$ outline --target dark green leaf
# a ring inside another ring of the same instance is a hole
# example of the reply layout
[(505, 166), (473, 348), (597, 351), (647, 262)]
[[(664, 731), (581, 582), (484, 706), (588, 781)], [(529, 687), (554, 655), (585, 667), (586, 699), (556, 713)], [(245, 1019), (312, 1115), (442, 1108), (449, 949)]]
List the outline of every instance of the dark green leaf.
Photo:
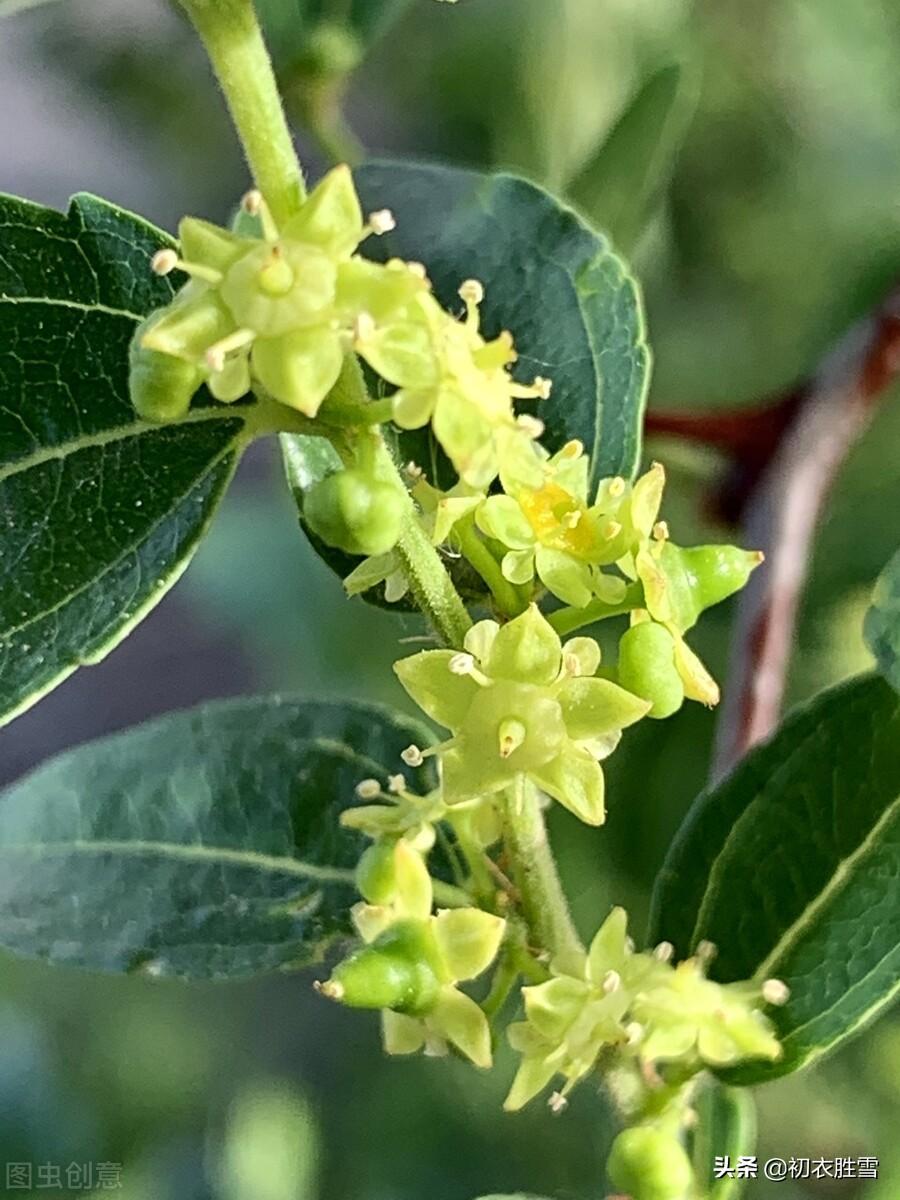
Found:
[[(377, 162), (359, 169), (355, 176), (366, 210), (390, 207), (398, 220), (395, 232), (365, 244), (366, 253), (425, 262), (440, 302), (456, 312), (461, 306), (456, 290), (465, 279), (476, 276), (486, 287), (482, 327), (489, 338), (508, 328), (513, 333), (519, 354), (517, 377), (529, 382), (537, 373), (553, 379), (553, 395), (534, 409), (546, 424), (545, 445), (556, 450), (573, 437), (582, 440), (592, 458), (594, 478), (616, 475), (632, 476), (639, 462), (644, 405), (650, 366), (641, 296), (624, 263), (612, 251), (607, 240), (587, 227), (576, 214), (532, 183), (505, 174), (491, 175), (438, 166)], [(433, 459), (420, 434), (401, 436), (401, 455), (429, 466)]]
[(682, 63), (671, 63), (656, 72), (640, 88), (599, 149), (567, 189), (574, 202), (611, 237), (614, 245), (627, 252), (633, 247), (660, 202), (674, 170), (677, 157), (696, 107), (698, 91), (696, 73)]
[(127, 350), (138, 319), (171, 298), (171, 284), (149, 272), (149, 258), (167, 239), (143, 221), (96, 198), (78, 195), (65, 215), (18, 199), (0, 197), (0, 724), (27, 708), (81, 664), (100, 660), (166, 592), (187, 564), (232, 473), (246, 435), (241, 408), (197, 407), (184, 425), (159, 428), (138, 422), (128, 399)]
[[(5, 949), (54, 962), (112, 971), (141, 971), (189, 978), (238, 976), (314, 962), (330, 941), (348, 931), (348, 906), (355, 900), (351, 873), (364, 840), (337, 824), (341, 810), (356, 803), (354, 787), (363, 777), (385, 778), (400, 767), (400, 751), (410, 743), (425, 744), (432, 739), (423, 726), (382, 708), (262, 697), (210, 704), (80, 748), (42, 767), (0, 795), (0, 943)], [(434, 785), (428, 772), (406, 772), (417, 785)]]
[(737, 1200), (744, 1190), (745, 1180), (735, 1177), (714, 1178), (714, 1166), (716, 1157), (727, 1156), (734, 1165), (741, 1156), (752, 1156), (756, 1151), (757, 1131), (756, 1105), (752, 1093), (745, 1089), (729, 1088), (711, 1079), (692, 1104), (698, 1116), (691, 1140), (692, 1157), (697, 1178), (704, 1196), (711, 1200)]
[(792, 715), (771, 741), (751, 751), (728, 779), (697, 799), (657, 879), (652, 908), (650, 942), (668, 938), (684, 956), (706, 938), (719, 948), (711, 973), (720, 980), (779, 977), (792, 989), (787, 1006), (771, 1011), (784, 1045), (784, 1058), (776, 1064), (749, 1065), (734, 1076), (737, 1082), (757, 1081), (788, 1073), (819, 1057), (882, 1010), (900, 989), (900, 699), (881, 678), (867, 675), (828, 691)]
[(896, 690), (900, 692), (900, 551), (887, 564), (878, 580), (873, 594), (872, 605), (865, 618), (864, 629), (865, 638), (877, 661), (880, 671)]

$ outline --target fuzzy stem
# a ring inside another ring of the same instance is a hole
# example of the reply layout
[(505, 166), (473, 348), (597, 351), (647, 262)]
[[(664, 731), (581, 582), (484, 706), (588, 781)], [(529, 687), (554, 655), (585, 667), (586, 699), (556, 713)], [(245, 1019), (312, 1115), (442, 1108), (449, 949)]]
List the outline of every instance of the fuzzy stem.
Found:
[(522, 898), (523, 911), (533, 936), (541, 949), (548, 952), (563, 971), (579, 975), (585, 951), (573, 923), (548, 839), (538, 794), (533, 785), (521, 776), (508, 795), (506, 811), (505, 839), (513, 861), (513, 876)]
[(262, 36), (252, 0), (179, 0), (201, 37), (226, 100), (255, 182), (265, 197), (276, 223), (283, 223), (297, 211), (305, 196), (303, 174), (288, 127), (269, 55)]

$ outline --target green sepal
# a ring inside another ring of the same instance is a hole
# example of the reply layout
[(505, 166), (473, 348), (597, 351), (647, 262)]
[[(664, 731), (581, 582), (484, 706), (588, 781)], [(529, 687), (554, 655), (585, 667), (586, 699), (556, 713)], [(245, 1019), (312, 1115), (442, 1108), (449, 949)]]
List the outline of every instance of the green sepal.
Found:
[(345, 165), (339, 165), (327, 173), (312, 191), (299, 212), (289, 220), (282, 231), (285, 238), (315, 245), (334, 257), (345, 257), (353, 251), (363, 236), (363, 216), (350, 169)]
[(331, 330), (321, 326), (289, 333), (277, 338), (260, 338), (254, 344), (252, 354), (253, 369), (263, 387), (278, 401), (310, 417), (315, 417), (319, 408), (337, 380), (343, 361), (343, 353), (339, 337)]
[(211, 222), (193, 217), (184, 217), (179, 224), (179, 238), (182, 258), (189, 264), (201, 264), (205, 267), (224, 272), (248, 249), (252, 248), (253, 242)]
[(588, 751), (569, 744), (551, 761), (529, 772), (535, 783), (545, 792), (560, 803), (586, 824), (599, 827), (605, 820), (605, 807), (604, 800), (605, 786), (602, 767)]
[(141, 343), (144, 348), (181, 358), (196, 364), (202, 363), (210, 346), (234, 331), (234, 319), (215, 292), (204, 286), (191, 283), (175, 299), (172, 304), (154, 314), (156, 318), (144, 332)]
[(648, 701), (607, 680), (581, 676), (566, 681), (560, 690), (559, 698), (568, 735), (576, 741), (602, 737), (630, 726), (647, 714), (651, 706)]
[(494, 638), (485, 669), (490, 676), (538, 686), (547, 686), (555, 680), (559, 672), (561, 657), (561, 644), (558, 636), (534, 604), (523, 614), (501, 627)]
[(466, 981), (475, 978), (485, 970), (495, 958), (504, 933), (505, 921), (501, 918), (474, 908), (446, 909), (438, 913), (433, 922), (435, 940), (450, 977), (456, 981)]

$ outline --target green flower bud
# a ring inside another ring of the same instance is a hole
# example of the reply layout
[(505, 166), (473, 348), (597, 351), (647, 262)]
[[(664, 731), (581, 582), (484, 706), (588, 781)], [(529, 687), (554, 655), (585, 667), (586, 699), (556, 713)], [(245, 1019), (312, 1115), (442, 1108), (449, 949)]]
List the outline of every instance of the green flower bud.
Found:
[(613, 1186), (637, 1200), (686, 1200), (691, 1193), (694, 1177), (690, 1160), (680, 1142), (673, 1133), (654, 1125), (643, 1125), (627, 1129), (618, 1135), (613, 1143), (607, 1165), (607, 1171)]
[(358, 950), (336, 967), (329, 981), (322, 986), (323, 993), (351, 1007), (386, 1009), (409, 1014), (427, 1013), (437, 1000), (443, 981), (439, 978), (440, 962), (430, 922), (418, 920), (405, 920), (394, 923), (371, 944)]
[(664, 611), (657, 613), (648, 597), (648, 608), (657, 619), (669, 621), (682, 633), (691, 628), (704, 610), (724, 600), (744, 587), (751, 573), (763, 560), (761, 553), (746, 551), (729, 545), (709, 545), (682, 549), (667, 541), (659, 550), (658, 567), (662, 582), (661, 600)]
[(399, 538), (406, 509), (405, 496), (394, 484), (374, 479), (366, 472), (356, 467), (330, 475), (310, 489), (304, 501), (304, 517), (312, 532), (328, 545), (356, 555), (381, 555), (391, 550)]
[(143, 346), (143, 337), (159, 318), (158, 312), (139, 326), (131, 342), (129, 353), (129, 386), (132, 405), (140, 418), (149, 422), (162, 423), (178, 420), (187, 413), (193, 396), (203, 381), (203, 371), (193, 364)]
[(397, 885), (396, 854), (396, 841), (392, 839), (384, 839), (374, 843), (365, 850), (356, 867), (355, 878), (357, 889), (368, 903), (374, 905), (387, 905), (393, 900)]
[(620, 639), (617, 676), (622, 687), (649, 702), (652, 706), (648, 715), (656, 719), (665, 719), (679, 710), (685, 698), (684, 686), (675, 664), (675, 640), (665, 627), (655, 622), (645, 621), (631, 627)]

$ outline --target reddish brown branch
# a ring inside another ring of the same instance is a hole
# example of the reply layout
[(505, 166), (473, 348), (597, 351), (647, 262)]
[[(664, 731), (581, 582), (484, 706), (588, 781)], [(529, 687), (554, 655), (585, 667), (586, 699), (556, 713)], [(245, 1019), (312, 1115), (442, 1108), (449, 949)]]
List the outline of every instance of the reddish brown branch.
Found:
[(753, 745), (771, 734), (779, 720), (801, 591), (806, 578), (814, 536), (831, 485), (848, 452), (871, 419), (877, 400), (900, 373), (900, 286), (872, 314), (848, 331), (809, 383), (762, 407), (727, 415), (653, 415), (647, 431), (684, 437), (720, 447), (730, 456), (729, 474), (718, 499), (720, 512), (740, 519), (744, 544), (765, 550), (767, 562), (754, 574), (739, 603), (727, 688), (718, 730), (713, 776), (720, 777)]

